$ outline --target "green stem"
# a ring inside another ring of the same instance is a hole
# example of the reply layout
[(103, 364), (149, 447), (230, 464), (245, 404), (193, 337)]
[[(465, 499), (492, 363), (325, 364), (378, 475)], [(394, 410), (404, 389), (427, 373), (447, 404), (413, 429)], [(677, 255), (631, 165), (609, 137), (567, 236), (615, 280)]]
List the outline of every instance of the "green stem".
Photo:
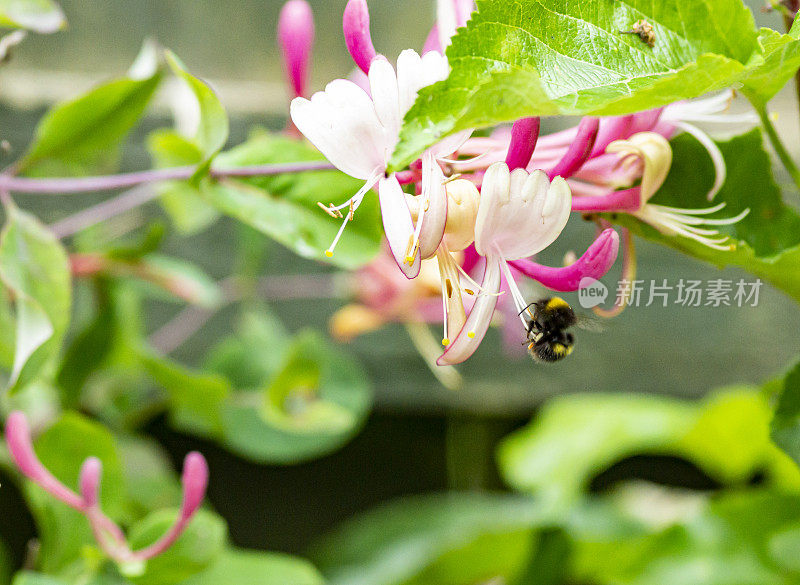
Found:
[(766, 105), (753, 105), (758, 115), (770, 141), (777, 155), (799, 189), (800, 189), (800, 170), (792, 159), (782, 142), (769, 116)]

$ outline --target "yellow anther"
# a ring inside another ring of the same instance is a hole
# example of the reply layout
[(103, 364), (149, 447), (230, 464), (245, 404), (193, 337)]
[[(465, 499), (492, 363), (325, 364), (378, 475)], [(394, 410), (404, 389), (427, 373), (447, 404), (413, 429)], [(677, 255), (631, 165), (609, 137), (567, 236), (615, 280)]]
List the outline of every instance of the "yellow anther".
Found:
[(333, 256), (333, 251), (329, 250), (326, 250), (325, 253), (326, 256), (330, 258), (331, 257)]
[(442, 345), (446, 347), (447, 346), (450, 344), (450, 340), (447, 338), (443, 338), (442, 341)]
[(414, 257), (409, 255), (405, 257), (405, 263), (409, 264), (409, 265), (413, 264), (414, 260)]
[(464, 292), (472, 296), (474, 296), (475, 292), (472, 289), (466, 288), (465, 287)]
[(476, 334), (474, 331), (469, 331), (467, 335), (471, 339), (475, 338)]

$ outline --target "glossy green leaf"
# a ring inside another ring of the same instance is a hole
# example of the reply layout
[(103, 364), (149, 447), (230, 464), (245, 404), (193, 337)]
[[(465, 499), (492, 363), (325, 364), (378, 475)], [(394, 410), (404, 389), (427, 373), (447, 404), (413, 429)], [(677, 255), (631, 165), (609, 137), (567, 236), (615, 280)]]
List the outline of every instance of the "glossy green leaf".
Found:
[(233, 583), (251, 585), (322, 585), (324, 581), (320, 574), (308, 561), (283, 554), (259, 552), (232, 548), (223, 552), (218, 560), (211, 568), (188, 579), (181, 585), (220, 585), (224, 583)]
[[(126, 576), (134, 583), (140, 585), (175, 585), (184, 581), (213, 565), (223, 553), (227, 536), (227, 529), (224, 521), (217, 515), (201, 509), (195, 515), (184, 532), (174, 544), (163, 553), (147, 561), (142, 574)], [(178, 514), (177, 510), (162, 510), (154, 513), (132, 527), (129, 536), (130, 545), (135, 550), (150, 546), (168, 531)]]
[(782, 386), (771, 425), (771, 436), (773, 441), (800, 466), (800, 364), (797, 364), (786, 376), (782, 382)]
[[(447, 52), (452, 71), (448, 79), (421, 91), (417, 102), (406, 117), (401, 139), (392, 160), (392, 168), (402, 168), (418, 157), (421, 151), (449, 133), (469, 128), (484, 127), (529, 116), (564, 114), (612, 115), (644, 110), (727, 87), (747, 76), (748, 68), (764, 62), (752, 16), (740, 0), (721, 0), (699, 3), (689, 0), (666, 2), (599, 0), (577, 3), (566, 0), (521, 0), (511, 3), (499, 0), (477, 0), (478, 9), (466, 27), (457, 34)], [(654, 32), (654, 47), (634, 34), (625, 34), (639, 20), (646, 20)]]
[[(625, 214), (618, 214), (610, 218), (616, 223), (629, 228), (637, 235), (667, 246), (720, 267), (738, 266), (769, 282), (800, 302), (800, 214), (783, 202), (780, 191), (772, 176), (770, 159), (764, 150), (760, 130), (753, 130), (748, 133), (718, 144), (725, 159), (728, 171), (727, 181), (712, 203), (726, 202), (726, 208), (709, 217), (729, 217), (749, 208), (749, 215), (733, 226), (720, 226), (720, 232), (730, 234), (738, 243), (735, 251), (717, 251), (685, 238), (665, 235)], [(714, 171), (710, 159), (696, 140), (686, 135), (682, 135), (672, 140), (674, 156), (672, 168), (663, 186), (651, 200), (655, 203), (686, 208), (703, 208), (709, 206), (706, 195), (714, 180)]]
[(66, 26), (66, 21), (63, 13), (58, 4), (50, 0), (0, 0), (0, 26), (7, 27), (24, 28), (39, 33), (47, 34), (56, 32)]
[(223, 147), (228, 139), (229, 125), (227, 113), (215, 93), (206, 83), (190, 74), (185, 67), (175, 55), (168, 51), (166, 55), (167, 60), (174, 73), (186, 83), (197, 99), (200, 113), (199, 123), (192, 141), (199, 149), (202, 155), (202, 160), (193, 179), (197, 180), (208, 171), (213, 158)]
[[(77, 490), (80, 467), (87, 457), (93, 456), (99, 458), (103, 466), (102, 490), (100, 496), (103, 510), (112, 517), (116, 517), (122, 510), (124, 487), (122, 468), (115, 440), (109, 431), (101, 425), (74, 413), (67, 413), (35, 440), (34, 448), (41, 461), (54, 476), (71, 489)], [(41, 544), (40, 568), (46, 572), (51, 573), (75, 560), (84, 546), (94, 542), (90, 527), (83, 515), (58, 501), (35, 485), (27, 482), (25, 492), (36, 522)]]
[(722, 482), (733, 483), (745, 482), (757, 471), (766, 470), (778, 484), (800, 486), (800, 475), (769, 441), (769, 410), (763, 395), (750, 389), (732, 389), (710, 396), (704, 403), (694, 404), (673, 399), (642, 395), (578, 395), (560, 398), (549, 403), (530, 425), (504, 440), (499, 451), (499, 462), (506, 481), (516, 489), (534, 492), (544, 502), (557, 506), (574, 502), (585, 492), (592, 477), (624, 458), (641, 453), (679, 456), (694, 462), (711, 476)]
[(528, 499), (505, 495), (455, 493), (403, 499), (354, 518), (321, 542), (311, 555), (331, 585), (392, 585), (396, 584), (463, 585), (488, 582), (497, 577), (513, 584), (527, 558), (536, 547), (533, 528), (545, 520), (534, 503)]
[[(347, 227), (331, 259), (324, 255), (341, 225), (340, 221), (329, 216), (317, 206), (317, 202), (327, 203), (346, 201), (362, 186), (362, 182), (336, 171), (318, 171), (254, 178), (246, 180), (227, 180), (204, 191), (207, 200), (221, 211), (262, 232), (301, 256), (331, 263), (342, 268), (353, 269), (366, 264), (379, 252), (382, 230), (376, 196), (368, 195)], [(253, 165), (287, 163), (322, 160), (321, 155), (303, 142), (257, 132), (246, 142), (220, 155), (215, 162), (215, 168), (226, 169)]]
[(170, 414), (173, 424), (180, 429), (186, 430), (203, 435), (215, 436), (223, 429), (223, 423), (220, 417), (220, 411), (230, 392), (229, 382), (221, 376), (193, 371), (168, 358), (159, 355), (149, 349), (140, 349), (139, 356), (143, 367), (158, 385), (165, 389), (170, 399)]
[(49, 175), (73, 175), (96, 174), (114, 171), (118, 161), (118, 146), (140, 119), (160, 82), (161, 74), (150, 48), (146, 46), (142, 51), (149, 63), (137, 60), (137, 69), (125, 77), (100, 85), (82, 96), (56, 106), (43, 118), (37, 127), (33, 142), (17, 166), (18, 172), (36, 176)]
[(762, 28), (759, 35), (759, 43), (763, 48), (764, 62), (751, 70), (743, 84), (742, 92), (756, 105), (764, 105), (778, 93), (795, 74), (800, 66), (800, 26), (793, 26), (789, 34), (781, 34), (771, 29)]
[(16, 327), (14, 364), (10, 375), (9, 386), (13, 389), (25, 384), (38, 375), (46, 364), (58, 351), (69, 321), (71, 300), (71, 282), (69, 262), (65, 251), (57, 239), (35, 218), (12, 205), (8, 207), (7, 221), (0, 237), (0, 280), (14, 300)]
[[(238, 393), (222, 409), (223, 441), (230, 450), (255, 461), (287, 464), (303, 461), (332, 451), (342, 446), (357, 432), (369, 412), (372, 399), (371, 389), (362, 368), (348, 355), (333, 347), (321, 336), (313, 334), (301, 334), (288, 352), (289, 357), (301, 347), (305, 359), (310, 359), (319, 375), (317, 388), (313, 395), (303, 394), (289, 404), (280, 404), (268, 415), (264, 415), (264, 399), (270, 400), (269, 392), (277, 389), (270, 384), (266, 387), (264, 397), (250, 393)], [(278, 374), (278, 391), (286, 390), (281, 380), (292, 379), (284, 370)], [(291, 356), (283, 367), (292, 371), (296, 363)], [(317, 413), (310, 417), (306, 414), (315, 409)]]
[[(200, 191), (201, 187), (185, 181), (169, 181), (159, 185), (160, 196), (159, 201), (177, 229), (184, 234), (192, 234), (201, 231), (210, 225), (220, 214), (202, 198)], [(158, 130), (148, 136), (148, 148), (156, 167), (163, 168), (177, 166), (200, 164), (203, 160), (203, 152), (198, 145), (174, 131), (168, 130)]]

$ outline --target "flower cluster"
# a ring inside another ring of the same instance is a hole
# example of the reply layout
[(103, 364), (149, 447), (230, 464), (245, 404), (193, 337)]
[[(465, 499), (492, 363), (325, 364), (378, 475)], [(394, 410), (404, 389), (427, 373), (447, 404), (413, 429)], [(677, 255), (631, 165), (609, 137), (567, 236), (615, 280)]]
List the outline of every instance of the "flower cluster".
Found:
[[(347, 336), (389, 320), (443, 321), (445, 350), (438, 359), (440, 366), (461, 363), (473, 354), (488, 329), (501, 296), (509, 297), (525, 328), (528, 303), (516, 282), (522, 274), (555, 291), (575, 291), (584, 279), (600, 279), (615, 262), (621, 242), (618, 234), (598, 219), (600, 234), (582, 257), (563, 267), (545, 267), (529, 259), (557, 240), (573, 211), (594, 215), (605, 212), (628, 213), (668, 235), (686, 237), (715, 249), (730, 250), (734, 245), (713, 226), (735, 223), (745, 215), (721, 219), (707, 217), (723, 208), (724, 204), (698, 209), (678, 209), (650, 203), (671, 169), (672, 153), (668, 139), (679, 131), (692, 133), (708, 150), (718, 171), (710, 200), (725, 181), (725, 165), (717, 146), (691, 122), (743, 121), (725, 114), (731, 94), (631, 115), (605, 118), (585, 117), (576, 128), (541, 137), (539, 118), (524, 118), (487, 136), (475, 137), (468, 131), (452, 135), (425, 151), (420, 159), (401, 172), (388, 173), (389, 160), (397, 144), (403, 118), (414, 103), (420, 89), (446, 78), (450, 69), (444, 51), (456, 29), (466, 23), (475, 5), (471, 0), (438, 0), (436, 22), (421, 53), (404, 50), (393, 64), (375, 50), (370, 33), (367, 0), (349, 0), (344, 13), (343, 27), (346, 44), (358, 70), (351, 80), (337, 79), (309, 98), (304, 96), (305, 78), (291, 78), (296, 97), (290, 105), (292, 124), (340, 170), (365, 182), (362, 188), (343, 204), (320, 206), (343, 224), (326, 253), (329, 257), (367, 194), (376, 187), (389, 253), (406, 279), (423, 279), (425, 286), (399, 287), (380, 297), (392, 300), (383, 304), (374, 298), (337, 316), (335, 327)], [(280, 39), (292, 37), (289, 26), (301, 31), (313, 30), (310, 11), (294, 7), (291, 13), (304, 15), (281, 27)], [(296, 64), (297, 54), (310, 58), (310, 41), (303, 50), (284, 40), (288, 71), (306, 72), (306, 65)], [(437, 271), (443, 311), (437, 318), (431, 316), (430, 274)], [(630, 237), (624, 233), (627, 250), (624, 277), (631, 277), (633, 251)], [(481, 265), (484, 271), (479, 283), (472, 276)], [(408, 294), (419, 294), (420, 305), (409, 302)], [(348, 327), (347, 316), (357, 320)]]
[(205, 496), (208, 480), (208, 466), (202, 455), (193, 451), (186, 456), (182, 475), (183, 497), (179, 515), (169, 530), (158, 540), (146, 548), (134, 551), (129, 546), (121, 528), (100, 509), (99, 500), (102, 465), (99, 459), (90, 456), (82, 465), (79, 477), (79, 494), (73, 491), (55, 478), (41, 462), (34, 451), (30, 429), (25, 414), (16, 410), (7, 417), (5, 429), (5, 438), (9, 452), (21, 473), (51, 495), (84, 515), (89, 523), (99, 547), (110, 557), (121, 564), (129, 565), (143, 562), (159, 555), (169, 548), (181, 535), (202, 503)]

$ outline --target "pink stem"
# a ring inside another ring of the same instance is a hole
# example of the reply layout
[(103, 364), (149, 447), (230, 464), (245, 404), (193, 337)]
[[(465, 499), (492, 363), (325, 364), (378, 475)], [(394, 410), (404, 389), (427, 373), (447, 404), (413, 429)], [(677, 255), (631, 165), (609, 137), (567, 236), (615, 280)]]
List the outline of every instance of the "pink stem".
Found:
[[(15, 192), (37, 194), (56, 193), (61, 194), (113, 190), (132, 187), (140, 184), (172, 180), (185, 180), (191, 178), (197, 170), (195, 166), (185, 166), (110, 175), (73, 178), (25, 178), (0, 174), (0, 189)], [(229, 169), (211, 169), (210, 174), (214, 178), (231, 177), (248, 177), (267, 176), (336, 169), (326, 161), (311, 161), (286, 164), (275, 164), (259, 165)]]
[(564, 156), (561, 160), (548, 174), (551, 180), (557, 176), (561, 176), (566, 179), (578, 171), (589, 158), (593, 150), (595, 142), (599, 129), (599, 119), (594, 117), (584, 117), (578, 127), (577, 135)]
[(510, 170), (521, 168), (526, 168), (530, 162), (538, 140), (540, 129), (540, 117), (518, 119), (513, 125), (511, 139), (508, 152), (505, 161)]
[(559, 292), (569, 292), (579, 290), (587, 285), (586, 279), (591, 279), (591, 282), (598, 280), (604, 276), (615, 262), (619, 252), (619, 236), (614, 229), (609, 228), (603, 231), (581, 257), (569, 266), (563, 267), (552, 267), (544, 266), (527, 259), (512, 261), (508, 263), (523, 274), (539, 282), (546, 287)]
[(364, 73), (368, 73), (372, 61), (377, 55), (370, 34), (370, 21), (369, 12), (366, 0), (350, 0), (345, 8), (343, 18), (343, 31), (346, 45), (351, 56), (356, 64)]
[(85, 510), (85, 505), (82, 498), (59, 481), (47, 470), (36, 455), (34, 450), (29, 426), (25, 415), (19, 411), (14, 411), (7, 418), (5, 430), (7, 446), (17, 466), (23, 474), (53, 496), (73, 508), (81, 512)]

